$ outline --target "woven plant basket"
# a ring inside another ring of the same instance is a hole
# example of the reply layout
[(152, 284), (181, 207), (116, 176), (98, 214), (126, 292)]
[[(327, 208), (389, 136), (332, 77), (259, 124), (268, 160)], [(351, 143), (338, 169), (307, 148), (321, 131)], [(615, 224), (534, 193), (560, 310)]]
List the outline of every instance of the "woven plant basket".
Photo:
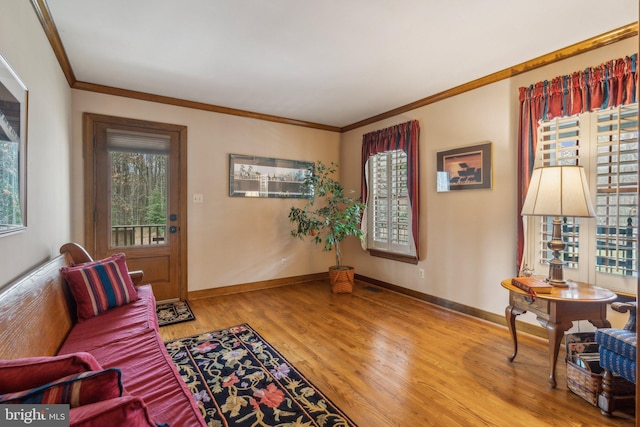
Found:
[[(602, 375), (594, 373), (578, 365), (567, 359), (567, 385), (570, 390), (594, 406), (598, 406), (598, 397), (602, 390)], [(635, 385), (634, 385), (618, 375), (614, 376), (613, 389), (614, 396), (629, 396), (635, 394)]]
[(593, 373), (582, 367), (575, 364), (571, 361), (567, 359), (567, 384), (569, 389), (576, 394), (581, 397), (592, 405), (597, 407), (598, 397), (601, 391), (602, 378), (600, 374)]
[(332, 293), (352, 293), (353, 289), (354, 279), (354, 273), (355, 271), (353, 267), (343, 266), (343, 269), (338, 270), (334, 267), (329, 267), (329, 278), (331, 286)]

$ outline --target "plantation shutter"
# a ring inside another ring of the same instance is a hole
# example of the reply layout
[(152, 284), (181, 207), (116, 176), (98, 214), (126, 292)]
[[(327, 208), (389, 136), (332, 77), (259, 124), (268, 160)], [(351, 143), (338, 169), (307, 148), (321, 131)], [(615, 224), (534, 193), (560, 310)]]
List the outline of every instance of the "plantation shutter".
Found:
[[(388, 177), (388, 157), (385, 152), (377, 155), (371, 157), (372, 165), (372, 179), (373, 177), (372, 187), (373, 213), (372, 211), (373, 223), (373, 242), (386, 244), (389, 239), (389, 200)], [(373, 244), (377, 247), (379, 245)]]
[(373, 247), (389, 251), (406, 253), (410, 252), (411, 238), (410, 228), (411, 224), (411, 210), (407, 184), (407, 154), (402, 150), (395, 150), (376, 154), (370, 158), (371, 166), (371, 195), (373, 202), (371, 215), (373, 223)]
[(633, 275), (637, 270), (637, 234), (638, 146), (638, 109), (636, 104), (596, 113), (597, 158), (596, 199), (597, 224), (596, 237), (596, 270), (600, 272)]
[(389, 153), (390, 161), (391, 176), (390, 182), (392, 189), (392, 196), (390, 202), (392, 213), (391, 220), (392, 218), (391, 228), (392, 230), (391, 243), (401, 245), (409, 245), (409, 229), (410, 205), (408, 196), (407, 181), (407, 157), (403, 150), (396, 150)]
[[(541, 123), (538, 132), (539, 161), (541, 166), (572, 165), (578, 165), (580, 153), (580, 116), (569, 117), (557, 118)], [(579, 260), (579, 219), (572, 217), (565, 217), (563, 221), (562, 235), (566, 246), (562, 254), (566, 268), (577, 268)], [(552, 259), (552, 254), (546, 243), (551, 239), (553, 226), (553, 217), (548, 216), (542, 218), (540, 249), (542, 259)]]
[(542, 122), (538, 131), (538, 138), (539, 156), (542, 166), (569, 165), (577, 165), (579, 156), (580, 126), (580, 119), (577, 115), (572, 117), (558, 118), (546, 122)]

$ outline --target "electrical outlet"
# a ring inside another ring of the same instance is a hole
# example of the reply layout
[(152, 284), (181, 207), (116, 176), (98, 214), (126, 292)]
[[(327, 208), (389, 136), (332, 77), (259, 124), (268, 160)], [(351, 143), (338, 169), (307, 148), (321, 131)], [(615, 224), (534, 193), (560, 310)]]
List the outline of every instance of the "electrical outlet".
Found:
[(193, 194), (193, 203), (203, 203), (203, 194)]
[(286, 266), (287, 262), (287, 259), (286, 258), (282, 258), (281, 260), (281, 264), (282, 266)]
[(418, 271), (418, 277), (419, 279), (423, 279), (425, 278), (425, 274), (424, 269), (420, 268)]

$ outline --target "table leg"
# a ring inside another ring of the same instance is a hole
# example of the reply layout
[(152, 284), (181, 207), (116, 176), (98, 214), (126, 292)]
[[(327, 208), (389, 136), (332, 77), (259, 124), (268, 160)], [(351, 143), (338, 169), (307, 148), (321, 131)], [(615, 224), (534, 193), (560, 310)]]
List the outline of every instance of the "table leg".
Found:
[(518, 348), (516, 331), (515, 322), (517, 316), (526, 312), (511, 305), (506, 307), (505, 312), (506, 322), (508, 326), (509, 330), (511, 334), (514, 346), (514, 350), (512, 355), (507, 358), (512, 363), (516, 356)]
[(557, 384), (555, 374), (560, 345), (564, 336), (564, 333), (571, 328), (573, 324), (572, 322), (558, 323), (554, 323), (546, 320), (538, 319), (541, 324), (544, 324), (547, 330), (549, 342), (549, 360), (550, 366), (549, 383), (552, 388), (556, 388)]

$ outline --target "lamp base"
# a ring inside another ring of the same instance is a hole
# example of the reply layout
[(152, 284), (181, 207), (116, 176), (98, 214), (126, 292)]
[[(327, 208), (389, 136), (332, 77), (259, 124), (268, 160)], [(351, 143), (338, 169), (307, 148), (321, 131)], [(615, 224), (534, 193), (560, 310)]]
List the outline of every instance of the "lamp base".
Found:
[(568, 282), (568, 281), (563, 278), (562, 275), (562, 270), (560, 267), (560, 276), (558, 279), (557, 274), (557, 270), (554, 270), (553, 264), (550, 268), (549, 276), (547, 280), (548, 283), (555, 287), (564, 288), (565, 288), (569, 287)]
[(562, 220), (556, 216), (553, 222), (552, 239), (548, 242), (547, 246), (552, 252), (553, 258), (550, 262), (548, 282), (555, 287), (568, 287), (567, 281), (563, 277), (563, 267), (564, 263), (560, 258), (560, 254), (565, 248), (565, 244), (562, 239), (561, 230)]
[(568, 288), (569, 286), (568, 281), (563, 279), (562, 281), (553, 280), (549, 278), (548, 280), (547, 278), (547, 282), (554, 287), (561, 288)]

